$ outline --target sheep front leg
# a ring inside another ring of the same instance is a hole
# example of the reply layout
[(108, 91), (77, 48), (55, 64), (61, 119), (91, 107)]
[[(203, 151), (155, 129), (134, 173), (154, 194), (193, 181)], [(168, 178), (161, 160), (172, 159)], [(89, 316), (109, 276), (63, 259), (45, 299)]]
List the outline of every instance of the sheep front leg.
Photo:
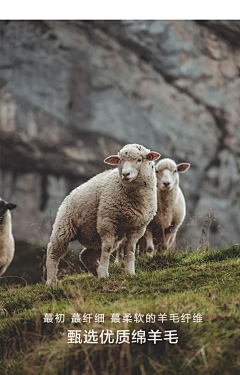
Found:
[(115, 242), (115, 238), (113, 237), (108, 237), (110, 238), (106, 238), (102, 239), (102, 247), (100, 261), (97, 271), (98, 275), (98, 278), (105, 278), (109, 276), (108, 270), (109, 266), (109, 261), (111, 253), (114, 251)]
[(139, 231), (134, 233), (127, 236), (126, 253), (126, 260), (125, 273), (132, 275), (136, 274), (135, 273), (135, 257), (136, 245), (138, 241), (144, 234), (146, 227), (144, 227), (139, 230)]

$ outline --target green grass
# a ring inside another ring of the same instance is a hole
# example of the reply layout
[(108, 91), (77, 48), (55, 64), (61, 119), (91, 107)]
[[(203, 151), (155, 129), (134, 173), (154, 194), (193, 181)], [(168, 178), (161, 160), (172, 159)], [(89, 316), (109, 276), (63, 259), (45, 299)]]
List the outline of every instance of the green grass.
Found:
[[(71, 375), (84, 374), (194, 374), (240, 374), (240, 244), (213, 252), (208, 249), (197, 253), (192, 253), (157, 255), (152, 258), (140, 257), (136, 259), (136, 275), (131, 277), (124, 274), (124, 262), (118, 265), (110, 264), (110, 277), (101, 281), (88, 273), (82, 273), (60, 278), (56, 286), (47, 286), (42, 283), (27, 286), (8, 284), (1, 287), (0, 315), (1, 351), (0, 373), (9, 375), (32, 374), (67, 374)], [(67, 330), (95, 330), (99, 333), (103, 330), (111, 329), (114, 333), (121, 329), (133, 331), (141, 329), (147, 332), (151, 330), (177, 330), (179, 342), (175, 345), (162, 340), (155, 345), (149, 341), (142, 345), (138, 344), (68, 344)], [(119, 313), (121, 317), (126, 313), (158, 314), (167, 313), (168, 322), (142, 323), (111, 323), (111, 313)], [(71, 324), (71, 316), (73, 312), (94, 314), (100, 313), (105, 315), (105, 323), (94, 323)], [(172, 313), (184, 314), (203, 314), (203, 323), (188, 322), (175, 323), (168, 318)], [(65, 323), (43, 324), (44, 313), (65, 313)]]

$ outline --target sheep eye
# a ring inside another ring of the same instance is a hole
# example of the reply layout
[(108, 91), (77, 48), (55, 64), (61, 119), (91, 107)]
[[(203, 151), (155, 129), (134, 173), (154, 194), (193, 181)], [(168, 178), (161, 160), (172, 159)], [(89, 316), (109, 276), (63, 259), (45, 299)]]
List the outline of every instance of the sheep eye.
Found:
[(156, 171), (156, 173), (159, 173), (159, 171)]
[(173, 172), (176, 173), (178, 171), (176, 170)]

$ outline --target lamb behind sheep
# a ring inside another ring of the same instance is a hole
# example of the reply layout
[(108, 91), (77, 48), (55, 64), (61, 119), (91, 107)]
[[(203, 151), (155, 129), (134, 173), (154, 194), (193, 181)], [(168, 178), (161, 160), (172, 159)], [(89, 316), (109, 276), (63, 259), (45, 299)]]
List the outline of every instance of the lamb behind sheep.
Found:
[(85, 247), (79, 257), (88, 270), (100, 278), (108, 276), (108, 268), (110, 255), (120, 243), (126, 239), (127, 258), (125, 272), (131, 274), (135, 274), (135, 252), (136, 244), (143, 235), (147, 225), (153, 218), (157, 209), (156, 178), (154, 160), (158, 159), (160, 155), (136, 144), (131, 144), (123, 147), (118, 154), (104, 159), (107, 164), (118, 165), (118, 168), (101, 173), (75, 189), (65, 199), (58, 210), (47, 252), (47, 284), (55, 283), (59, 259), (66, 254), (69, 242), (77, 240)]
[(145, 233), (144, 238), (139, 241), (143, 244), (144, 239), (146, 243), (146, 252), (149, 256), (153, 256), (154, 248), (154, 244), (161, 246), (163, 250), (170, 250), (175, 240), (177, 232), (185, 217), (186, 209), (185, 199), (179, 185), (179, 174), (187, 171), (190, 167), (190, 163), (182, 163), (177, 165), (173, 160), (165, 158), (158, 162), (156, 166), (157, 182), (157, 190), (158, 210), (156, 215), (152, 221), (148, 226)]
[(11, 210), (17, 207), (15, 204), (11, 204), (0, 198), (0, 276), (2, 276), (5, 272), (12, 261), (14, 256), (15, 249), (14, 238), (12, 234), (12, 226), (11, 215), (10, 210)]

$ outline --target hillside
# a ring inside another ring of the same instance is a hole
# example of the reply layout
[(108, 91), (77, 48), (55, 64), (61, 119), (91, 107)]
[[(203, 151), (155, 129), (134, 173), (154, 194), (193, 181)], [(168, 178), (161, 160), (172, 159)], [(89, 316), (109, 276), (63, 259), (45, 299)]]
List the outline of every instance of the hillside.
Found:
[[(240, 373), (240, 293), (239, 289), (240, 277), (240, 244), (213, 252), (208, 249), (193, 253), (156, 255), (153, 259), (138, 257), (136, 263), (136, 274), (133, 278), (124, 274), (124, 264), (110, 264), (110, 277), (105, 280), (98, 280), (88, 273), (84, 272), (60, 278), (57, 286), (47, 286), (43, 283), (20, 286), (12, 284), (2, 284), (0, 308), (1, 318), (0, 324), (1, 336), (1, 374), (13, 375), (30, 374), (103, 375), (126, 374), (217, 374), (234, 375)], [(72, 314), (77, 314), (87, 322), (71, 323)], [(111, 322), (112, 314), (119, 314), (120, 323)], [(64, 322), (56, 323), (57, 314), (65, 314)], [(52, 314), (53, 323), (47, 323), (43, 320), (52, 316), (44, 314)], [(175, 335), (175, 343), (171, 344), (169, 338), (170, 334)], [(99, 317), (95, 319), (95, 314), (104, 314), (104, 323)], [(130, 343), (116, 343), (117, 333), (119, 342), (129, 339)], [(77, 329), (81, 335), (82, 343), (78, 343)], [(141, 322), (137, 323), (138, 314), (143, 314)], [(92, 338), (99, 343), (85, 343)], [(178, 314), (179, 322), (176, 322), (177, 317), (170, 314)], [(142, 340), (142, 344), (133, 342)]]

